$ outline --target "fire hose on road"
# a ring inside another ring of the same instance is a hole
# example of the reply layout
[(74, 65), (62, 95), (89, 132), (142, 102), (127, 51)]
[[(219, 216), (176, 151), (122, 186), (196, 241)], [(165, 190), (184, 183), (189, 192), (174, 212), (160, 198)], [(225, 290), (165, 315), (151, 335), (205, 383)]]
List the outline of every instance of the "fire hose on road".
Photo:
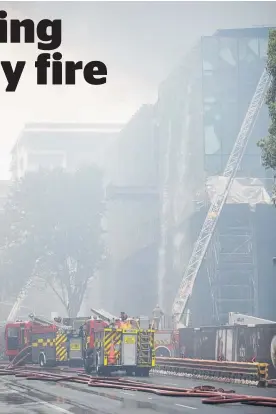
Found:
[(54, 373), (46, 371), (36, 371), (25, 369), (16, 368), (10, 369), (5, 368), (0, 370), (0, 376), (5, 375), (12, 375), (18, 378), (23, 378), (32, 381), (36, 380), (43, 381), (50, 381), (55, 383), (62, 382), (67, 382), (81, 384), (96, 388), (107, 388), (151, 393), (160, 396), (189, 398), (193, 397), (202, 398), (202, 404), (225, 404), (238, 403), (250, 405), (276, 407), (276, 398), (260, 396), (241, 395), (232, 390), (227, 391), (221, 388), (217, 389), (212, 386), (199, 386), (192, 388), (171, 387), (142, 382), (120, 377), (95, 377), (89, 376), (79, 371), (66, 371), (66, 373)]

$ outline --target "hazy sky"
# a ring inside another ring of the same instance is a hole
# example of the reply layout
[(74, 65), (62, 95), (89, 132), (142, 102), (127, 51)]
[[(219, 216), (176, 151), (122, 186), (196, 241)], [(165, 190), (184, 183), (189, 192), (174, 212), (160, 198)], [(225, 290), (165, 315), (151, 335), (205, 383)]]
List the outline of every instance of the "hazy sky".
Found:
[(61, 18), (63, 22), (63, 41), (59, 50), (63, 55), (64, 60), (82, 60), (86, 62), (93, 60), (101, 60), (107, 65), (108, 71), (107, 85), (99, 87), (91, 86), (84, 82), (79, 74), (76, 86), (36, 86), (36, 75), (34, 65), (38, 51), (36, 45), (0, 45), (1, 60), (26, 60), (27, 64), (16, 92), (12, 93), (5, 92), (5, 78), (1, 69), (0, 79), (1, 117), (0, 150), (0, 178), (4, 178), (8, 170), (9, 151), (25, 122), (32, 121), (83, 121), (87, 122), (118, 121), (127, 121), (142, 103), (151, 103), (156, 100), (158, 87), (161, 81), (165, 79), (189, 49), (202, 35), (212, 35), (217, 29), (269, 25), (276, 25), (276, 2), (106, 2), (1, 2), (1, 9), (7, 11), (9, 18), (31, 18), (38, 21), (44, 18)]

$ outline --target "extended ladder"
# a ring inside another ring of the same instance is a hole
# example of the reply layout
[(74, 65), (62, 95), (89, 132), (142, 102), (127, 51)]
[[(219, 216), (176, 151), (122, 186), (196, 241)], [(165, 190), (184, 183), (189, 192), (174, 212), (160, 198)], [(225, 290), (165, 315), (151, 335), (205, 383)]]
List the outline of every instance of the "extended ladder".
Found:
[(59, 330), (68, 331), (72, 330), (73, 328), (72, 326), (68, 326), (58, 322), (47, 319), (41, 316), (36, 316), (32, 314), (29, 315), (30, 320), (37, 323), (41, 325), (48, 326), (52, 326), (50, 325), (56, 326)]
[(177, 326), (180, 323), (187, 310), (188, 301), (191, 296), (194, 284), (206, 252), (213, 234), (219, 217), (240, 164), (251, 133), (264, 100), (266, 91), (269, 86), (270, 80), (269, 74), (264, 69), (250, 104), (242, 125), (224, 171), (223, 177), (227, 178), (224, 189), (221, 193), (216, 195), (210, 207), (206, 218), (198, 238), (195, 243), (194, 248), (172, 308), (172, 315)]
[(10, 312), (7, 319), (9, 321), (14, 321), (16, 317), (16, 315), (20, 308), (23, 302), (27, 296), (30, 288), (32, 287), (34, 280), (33, 278), (30, 278), (27, 282), (26, 284), (21, 290)]

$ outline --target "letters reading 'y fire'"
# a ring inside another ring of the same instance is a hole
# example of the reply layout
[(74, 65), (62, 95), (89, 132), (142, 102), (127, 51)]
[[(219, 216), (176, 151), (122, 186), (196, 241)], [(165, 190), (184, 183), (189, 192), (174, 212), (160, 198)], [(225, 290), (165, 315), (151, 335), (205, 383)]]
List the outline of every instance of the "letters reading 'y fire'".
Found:
[[(44, 19), (35, 24), (33, 20), (29, 19), (21, 20), (13, 19), (7, 20), (7, 12), (3, 10), (0, 13), (0, 44), (5, 44), (10, 43), (14, 44), (23, 42), (27, 44), (34, 44), (37, 36), (38, 39), (37, 46), (39, 50), (46, 51), (50, 51), (60, 48), (62, 41), (62, 20), (52, 20)], [(102, 85), (106, 83), (107, 71), (106, 65), (100, 61), (92, 61), (85, 64), (81, 61), (68, 61), (62, 62), (62, 54), (57, 51), (51, 55), (50, 53), (41, 53), (37, 58), (35, 65), (37, 72), (37, 85), (48, 85), (48, 69), (51, 68), (52, 75), (51, 80), (53, 85), (75, 85), (76, 81), (76, 72), (82, 70), (83, 76), (86, 82), (91, 85)], [(15, 91), (16, 89), (26, 64), (26, 61), (17, 61), (14, 69), (10, 61), (1, 61), (1, 66), (6, 78), (8, 85), (5, 91)]]

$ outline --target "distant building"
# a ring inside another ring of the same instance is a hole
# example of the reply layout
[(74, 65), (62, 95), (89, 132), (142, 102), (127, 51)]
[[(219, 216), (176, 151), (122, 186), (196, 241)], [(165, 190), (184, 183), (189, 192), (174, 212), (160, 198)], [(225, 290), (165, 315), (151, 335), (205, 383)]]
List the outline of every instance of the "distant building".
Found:
[[(103, 124), (71, 123), (31, 123), (26, 125), (17, 140), (12, 150), (11, 172), (13, 179), (21, 178), (28, 172), (35, 171), (41, 169), (52, 169), (60, 167), (68, 171), (73, 171), (83, 165), (94, 163), (103, 169), (106, 174), (106, 180), (109, 181), (108, 172), (110, 164), (109, 160), (112, 154), (112, 144), (116, 139), (123, 126), (122, 124), (107, 123)], [(39, 290), (37, 285), (31, 289), (31, 290), (28, 296), (24, 301), (22, 311), (31, 304), (33, 309), (39, 309), (39, 313), (49, 317), (52, 310), (57, 311), (64, 316), (64, 307), (53, 293), (50, 288)], [(0, 209), (1, 207), (1, 181), (0, 183)], [(51, 297), (51, 302), (42, 299)], [(90, 298), (88, 294), (88, 302)]]
[(20, 178), (28, 171), (34, 171), (42, 168), (50, 169), (60, 167), (69, 170), (75, 170), (81, 165), (93, 162), (102, 167), (105, 163), (106, 147), (116, 138), (123, 126), (122, 124), (108, 124), (52, 123), (30, 123), (25, 126), (14, 146), (12, 150), (11, 172), (13, 178)]

